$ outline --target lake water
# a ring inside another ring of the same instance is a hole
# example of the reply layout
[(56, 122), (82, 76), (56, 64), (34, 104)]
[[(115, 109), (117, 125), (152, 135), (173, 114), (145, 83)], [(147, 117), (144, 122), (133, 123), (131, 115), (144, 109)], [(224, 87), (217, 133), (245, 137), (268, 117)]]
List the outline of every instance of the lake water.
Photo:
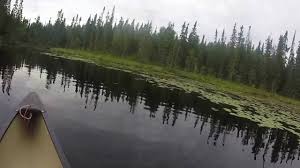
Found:
[[(91, 64), (46, 56), (33, 51), (17, 49), (13, 51), (0, 51), (0, 81), (1, 85), (0, 100), (0, 124), (6, 120), (9, 113), (16, 109), (21, 100), (30, 92), (34, 91), (39, 94), (49, 114), (50, 121), (72, 167), (77, 168), (122, 168), (126, 167), (135, 168), (155, 168), (159, 167), (168, 168), (263, 168), (300, 168), (299, 158), (300, 150), (298, 137), (288, 132), (275, 129), (260, 128), (257, 124), (247, 120), (232, 116), (222, 110), (226, 105), (216, 104), (204, 99), (196, 93), (186, 93), (179, 89), (173, 89), (163, 88), (152, 82), (148, 81), (141, 77), (120, 71), (103, 68)], [(225, 108), (233, 108), (229, 106)]]

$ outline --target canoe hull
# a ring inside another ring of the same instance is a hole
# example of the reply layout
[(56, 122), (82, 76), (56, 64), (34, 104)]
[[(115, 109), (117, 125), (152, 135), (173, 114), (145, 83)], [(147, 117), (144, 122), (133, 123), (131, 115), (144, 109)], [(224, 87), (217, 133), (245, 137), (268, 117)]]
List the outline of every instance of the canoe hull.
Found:
[(21, 104), (20, 107), (26, 104), (31, 104), (35, 112), (33, 117), (30, 121), (24, 120), (18, 112), (14, 112), (10, 114), (9, 120), (2, 128), (0, 134), (0, 167), (11, 168), (20, 168), (18, 167), (27, 168), (68, 168), (70, 167), (63, 152), (61, 147), (58, 142), (52, 130), (47, 121), (47, 112), (43, 108), (42, 104), (36, 94), (32, 93), (28, 96), (27, 96)]

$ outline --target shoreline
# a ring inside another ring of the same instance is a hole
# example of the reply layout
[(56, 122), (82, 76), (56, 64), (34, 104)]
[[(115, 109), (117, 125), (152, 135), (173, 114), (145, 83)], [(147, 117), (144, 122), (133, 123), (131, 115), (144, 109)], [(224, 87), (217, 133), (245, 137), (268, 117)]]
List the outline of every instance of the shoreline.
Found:
[(255, 122), (260, 126), (265, 127), (282, 129), (291, 132), (300, 137), (300, 101), (271, 93), (263, 90), (250, 87), (245, 85), (219, 79), (212, 77), (176, 69), (167, 68), (152, 64), (148, 64), (136, 61), (134, 57), (127, 58), (119, 57), (103, 53), (69, 49), (56, 48), (52, 48), (47, 55), (74, 60), (78, 60), (98, 65), (104, 67), (133, 73), (144, 77), (148, 80), (155, 82), (161, 87), (178, 88), (185, 90), (187, 92), (195, 92), (199, 94), (199, 97), (207, 99), (218, 104), (226, 104), (235, 108), (229, 109), (223, 109), (232, 115), (248, 119)]

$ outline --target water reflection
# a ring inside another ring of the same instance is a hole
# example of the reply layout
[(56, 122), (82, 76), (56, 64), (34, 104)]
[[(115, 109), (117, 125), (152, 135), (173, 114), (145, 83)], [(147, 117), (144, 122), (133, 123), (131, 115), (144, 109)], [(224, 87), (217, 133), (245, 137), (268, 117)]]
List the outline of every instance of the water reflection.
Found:
[(12, 67), (1, 69), (0, 73), (1, 71), (2, 87), (2, 92), (5, 93), (6, 91), (6, 94), (10, 95), (11, 83), (14, 72), (14, 68), (12, 65)]
[(189, 131), (189, 129), (197, 129), (199, 136), (205, 136), (207, 145), (211, 145), (216, 147), (221, 147), (234, 140), (239, 140), (240, 151), (243, 152), (244, 148), (241, 146), (249, 146), (253, 160), (262, 160), (264, 166), (270, 163), (297, 167), (299, 164), (300, 150), (298, 138), (291, 133), (274, 129), (261, 128), (254, 123), (247, 120), (228, 115), (222, 108), (234, 108), (227, 105), (221, 104), (216, 104), (202, 98), (197, 93), (186, 93), (178, 89), (170, 89), (158, 87), (155, 83), (149, 82), (142, 78), (131, 74), (115, 70), (106, 69), (90, 64), (74, 61), (46, 56), (42, 56), (32, 51), (24, 55), (25, 51), (13, 53), (1, 52), (0, 70), (2, 87), (3, 94), (10, 95), (12, 80), (14, 80), (14, 73), (20, 71), (25, 71), (29, 78), (33, 73), (38, 74), (41, 81), (44, 74), (46, 77), (44, 88), (52, 92), (54, 86), (58, 86), (62, 92), (72, 92), (81, 97), (84, 101), (84, 109), (90, 109), (97, 111), (101, 103), (110, 102), (118, 102), (128, 104), (130, 113), (135, 115), (138, 106), (142, 106), (144, 111), (150, 119), (159, 119), (161, 124), (175, 127), (180, 117), (187, 124), (192, 126), (184, 131)]

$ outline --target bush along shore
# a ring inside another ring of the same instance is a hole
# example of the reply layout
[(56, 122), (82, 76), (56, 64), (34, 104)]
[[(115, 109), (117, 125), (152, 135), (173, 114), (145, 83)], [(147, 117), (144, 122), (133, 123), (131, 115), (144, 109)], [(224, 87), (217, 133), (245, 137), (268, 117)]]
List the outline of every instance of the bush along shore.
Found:
[(49, 53), (43, 53), (45, 54), (57, 57), (61, 57), (74, 60), (78, 60), (109, 68), (120, 70), (143, 76), (150, 82), (154, 82), (161, 87), (178, 88), (185, 90), (187, 92), (195, 92), (199, 94), (199, 98), (207, 99), (218, 104), (226, 104), (226, 106), (223, 110), (231, 114), (232, 115), (248, 119), (255, 122), (260, 126), (264, 127), (281, 129), (289, 131), (299, 136), (300, 138), (300, 101), (288, 98), (262, 90), (248, 86), (211, 77), (181, 70), (168, 68), (157, 65), (149, 64), (137, 61), (134, 57), (127, 58), (118, 57), (108, 54), (103, 53), (79, 50), (56, 48), (52, 48)]

